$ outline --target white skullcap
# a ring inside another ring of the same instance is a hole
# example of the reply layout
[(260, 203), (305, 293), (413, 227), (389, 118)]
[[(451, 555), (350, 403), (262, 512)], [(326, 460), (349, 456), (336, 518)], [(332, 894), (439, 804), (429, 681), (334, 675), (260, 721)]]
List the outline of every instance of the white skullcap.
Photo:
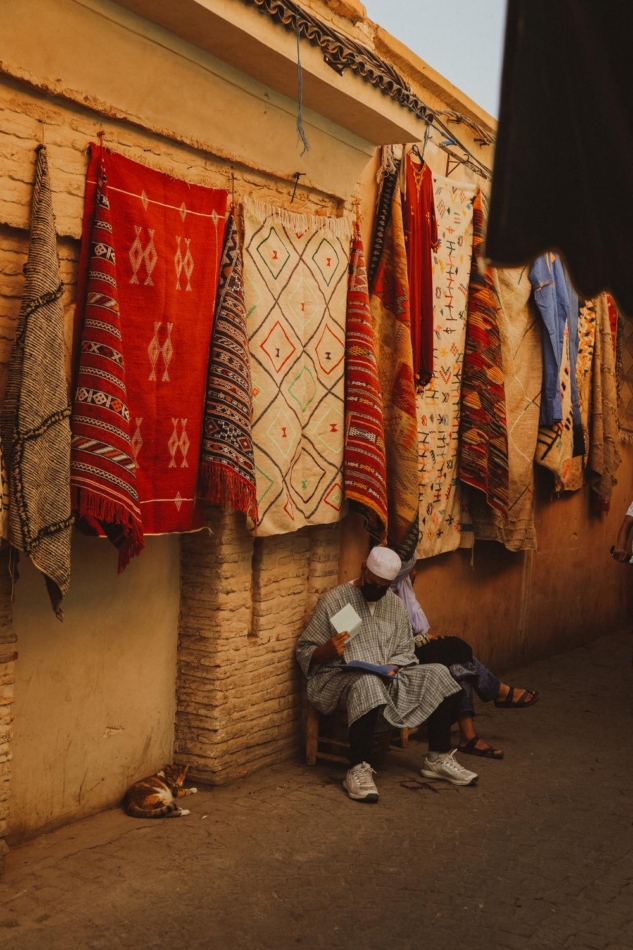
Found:
[(367, 568), (376, 576), (384, 580), (393, 581), (401, 571), (402, 563), (400, 558), (394, 550), (383, 546), (376, 546), (370, 552), (367, 559)]

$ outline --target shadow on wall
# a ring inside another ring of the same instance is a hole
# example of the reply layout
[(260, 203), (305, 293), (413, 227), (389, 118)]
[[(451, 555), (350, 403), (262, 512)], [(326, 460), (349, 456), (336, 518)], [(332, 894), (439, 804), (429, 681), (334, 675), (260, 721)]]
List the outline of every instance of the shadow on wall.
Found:
[(633, 607), (633, 574), (627, 566), (618, 565), (610, 558), (610, 546), (614, 543), (620, 522), (630, 502), (630, 486), (633, 481), (633, 453), (623, 447), (623, 459), (608, 516), (589, 515), (588, 489), (553, 498), (548, 474), (538, 471), (536, 506), (537, 552), (511, 553), (495, 542), (476, 542), (473, 552), (464, 550), (419, 562), (415, 590), (435, 633), (459, 635), (472, 644), (481, 660), (500, 672), (518, 664), (562, 652), (610, 631), (628, 626)]
[(116, 572), (116, 552), (106, 540), (76, 536), (73, 545), (71, 592), (64, 602), (65, 620), (61, 624), (52, 613), (43, 579), (25, 557), (20, 562), (20, 578), (15, 589), (14, 620), (19, 657), (16, 666), (10, 842), (118, 803), (129, 783), (164, 766), (171, 759), (174, 726), (176, 659), (180, 579), (178, 536), (149, 537), (146, 550), (119, 577)]

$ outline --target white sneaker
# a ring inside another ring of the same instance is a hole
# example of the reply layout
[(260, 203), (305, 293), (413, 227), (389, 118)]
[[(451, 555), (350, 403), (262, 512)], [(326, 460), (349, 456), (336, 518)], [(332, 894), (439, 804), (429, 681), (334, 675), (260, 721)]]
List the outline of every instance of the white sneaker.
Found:
[(371, 775), (376, 773), (367, 762), (363, 762), (349, 769), (343, 784), (350, 798), (354, 800), (366, 802), (377, 802), (379, 797), (377, 789)]
[(478, 779), (478, 774), (465, 769), (455, 758), (456, 748), (449, 752), (441, 754), (433, 761), (426, 757), (421, 770), (421, 775), (426, 778), (446, 781), (457, 786), (468, 786), (474, 784)]

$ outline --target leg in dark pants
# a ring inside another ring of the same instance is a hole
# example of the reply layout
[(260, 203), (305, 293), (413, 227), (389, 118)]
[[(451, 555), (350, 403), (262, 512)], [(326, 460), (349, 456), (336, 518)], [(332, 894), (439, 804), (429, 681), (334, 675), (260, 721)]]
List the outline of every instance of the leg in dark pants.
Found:
[(451, 750), (451, 725), (457, 720), (460, 713), (461, 699), (462, 695), (461, 691), (444, 699), (427, 720), (429, 752), (445, 753)]
[(383, 707), (377, 706), (353, 723), (349, 728), (348, 735), (350, 748), (349, 759), (352, 767), (361, 763), (365, 762), (371, 765), (373, 738), (378, 714)]

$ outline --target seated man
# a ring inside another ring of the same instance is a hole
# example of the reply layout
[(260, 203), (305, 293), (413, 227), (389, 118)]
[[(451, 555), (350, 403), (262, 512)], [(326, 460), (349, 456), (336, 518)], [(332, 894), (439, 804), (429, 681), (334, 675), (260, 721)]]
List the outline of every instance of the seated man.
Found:
[[(321, 596), (309, 624), (297, 643), (297, 657), (308, 682), (308, 698), (318, 711), (327, 715), (343, 704), (348, 713), (351, 766), (343, 783), (351, 799), (376, 803), (378, 794), (372, 775), (372, 740), (379, 713), (395, 728), (411, 728), (428, 721), (429, 751), (421, 771), (422, 777), (445, 780), (455, 785), (470, 785), (477, 781), (477, 774), (464, 769), (455, 758), (455, 750), (451, 751), (451, 725), (459, 714), (460, 688), (444, 666), (436, 665), (419, 665), (416, 659), (410, 621), (404, 604), (389, 588), (401, 568), (401, 560), (393, 550), (376, 546), (362, 565), (360, 577), (354, 581), (340, 585)], [(348, 603), (362, 619), (361, 631), (351, 640), (347, 632), (334, 633), (329, 620)], [(345, 670), (344, 662), (358, 660), (392, 667), (393, 681), (365, 672)]]

